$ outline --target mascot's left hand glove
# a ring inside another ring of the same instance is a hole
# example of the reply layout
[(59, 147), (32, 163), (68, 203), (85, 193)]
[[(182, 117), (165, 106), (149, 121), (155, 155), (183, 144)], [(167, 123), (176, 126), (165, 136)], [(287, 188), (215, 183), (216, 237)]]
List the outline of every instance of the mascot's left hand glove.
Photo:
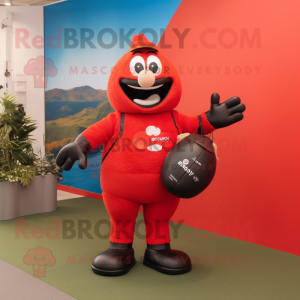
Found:
[(210, 110), (205, 113), (208, 121), (216, 129), (226, 127), (231, 125), (242, 120), (243, 116), (242, 112), (244, 112), (246, 108), (244, 104), (242, 104), (239, 97), (233, 97), (227, 100), (221, 104), (219, 102), (220, 98), (218, 94), (214, 93), (211, 97), (211, 106)]
[(69, 171), (72, 167), (77, 159), (78, 160), (79, 160), (78, 164), (79, 168), (84, 169), (87, 167), (87, 162), (86, 153), (91, 150), (91, 147), (89, 143), (85, 137), (81, 135), (79, 135), (75, 140), (74, 142), (70, 143), (62, 148), (58, 154), (56, 158), (56, 163), (57, 165), (62, 167), (64, 171)]

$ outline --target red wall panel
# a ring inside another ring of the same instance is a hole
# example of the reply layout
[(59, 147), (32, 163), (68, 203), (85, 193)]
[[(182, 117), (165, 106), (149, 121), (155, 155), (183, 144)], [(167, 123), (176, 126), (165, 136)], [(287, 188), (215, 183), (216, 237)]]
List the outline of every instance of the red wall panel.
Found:
[[(190, 115), (198, 114), (209, 109), (210, 103), (210, 95), (214, 92), (220, 93), (221, 102), (233, 96), (239, 96), (247, 107), (243, 121), (228, 128), (217, 130), (213, 136), (218, 148), (219, 159), (215, 179), (205, 192), (190, 200), (182, 200), (173, 220), (184, 219), (184, 224), (295, 254), (300, 255), (299, 186), (299, 130), (300, 110), (298, 86), (299, 86), (300, 50), (299, 1), (252, 1), (226, 0), (205, 1), (183, 0), (165, 31), (165, 44), (172, 44), (172, 49), (165, 48), (161, 43), (161, 51), (173, 61), (179, 71), (183, 86), (183, 96), (178, 109), (183, 113)], [(184, 47), (180, 48), (174, 28), (182, 32), (187, 28), (191, 28), (184, 40)]]

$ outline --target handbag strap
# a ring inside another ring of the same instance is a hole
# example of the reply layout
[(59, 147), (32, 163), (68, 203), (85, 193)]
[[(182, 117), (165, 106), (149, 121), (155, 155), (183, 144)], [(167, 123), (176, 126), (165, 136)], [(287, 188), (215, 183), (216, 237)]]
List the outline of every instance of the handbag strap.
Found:
[(112, 149), (116, 142), (122, 137), (124, 128), (125, 113), (121, 113), (120, 124), (120, 130), (115, 140), (109, 149), (106, 153), (105, 155), (102, 159), (102, 164), (109, 153)]
[(179, 136), (180, 134), (179, 129), (176, 123), (176, 121), (173, 115), (172, 111), (170, 111), (174, 124), (178, 133)]

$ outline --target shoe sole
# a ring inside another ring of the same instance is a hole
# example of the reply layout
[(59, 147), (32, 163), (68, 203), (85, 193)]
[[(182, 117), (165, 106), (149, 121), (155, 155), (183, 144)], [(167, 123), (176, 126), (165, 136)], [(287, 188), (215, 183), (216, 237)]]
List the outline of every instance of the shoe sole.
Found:
[(105, 276), (116, 276), (123, 275), (130, 271), (130, 269), (134, 266), (136, 262), (135, 259), (134, 260), (127, 268), (119, 270), (115, 270), (111, 271), (107, 270), (103, 270), (96, 268), (92, 265), (92, 270), (95, 274)]
[(157, 266), (149, 263), (145, 261), (143, 261), (143, 265), (144, 265), (157, 271), (165, 274), (172, 275), (178, 275), (186, 273), (190, 271), (191, 271), (192, 267), (191, 265), (184, 268), (178, 269), (171, 269)]

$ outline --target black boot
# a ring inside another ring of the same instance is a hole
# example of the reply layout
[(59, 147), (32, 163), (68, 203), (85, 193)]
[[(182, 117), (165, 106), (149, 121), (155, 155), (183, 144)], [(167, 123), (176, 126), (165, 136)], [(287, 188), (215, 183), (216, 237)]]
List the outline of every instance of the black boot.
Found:
[(170, 244), (166, 243), (161, 245), (151, 245), (147, 244), (147, 248), (145, 252), (143, 264), (155, 270), (166, 274), (173, 275), (182, 274), (190, 271), (192, 267), (191, 265), (191, 261), (188, 255), (182, 251), (170, 249)]
[(92, 268), (93, 272), (99, 275), (113, 276), (126, 274), (135, 264), (134, 251), (132, 247), (132, 243), (130, 244), (119, 244), (111, 242), (109, 249), (101, 253), (95, 257), (92, 264)]

